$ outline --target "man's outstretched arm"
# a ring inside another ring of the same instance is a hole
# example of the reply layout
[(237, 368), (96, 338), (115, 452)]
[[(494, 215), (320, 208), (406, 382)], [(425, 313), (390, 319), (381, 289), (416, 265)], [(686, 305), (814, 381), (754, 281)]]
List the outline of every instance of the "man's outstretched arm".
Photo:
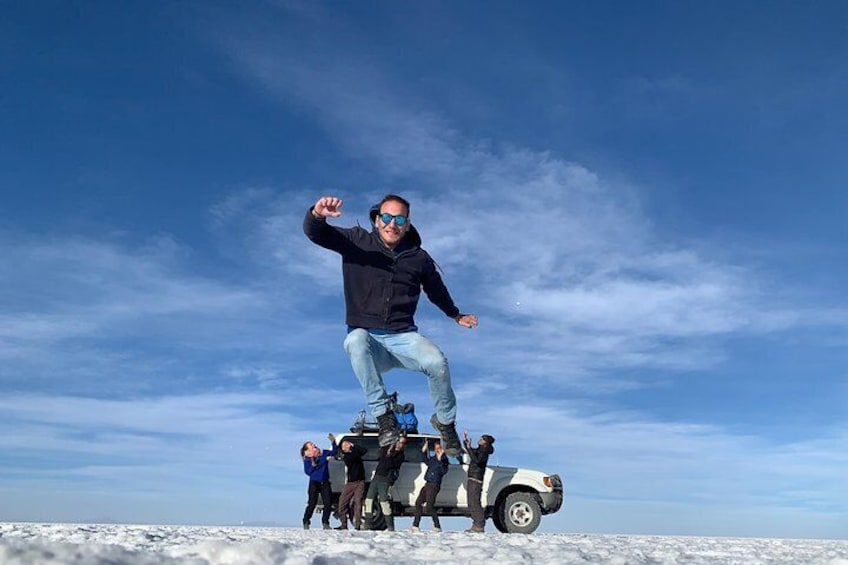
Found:
[(314, 243), (328, 249), (340, 252), (348, 240), (347, 231), (330, 225), (325, 221), (329, 217), (338, 217), (342, 215), (341, 209), (343, 202), (339, 197), (326, 196), (318, 199), (314, 205), (307, 212), (303, 224), (304, 234)]
[(438, 307), (448, 316), (452, 318), (459, 324), (467, 328), (475, 328), (478, 324), (478, 318), (473, 314), (467, 314), (461, 313), (455, 304), (434, 263), (431, 258), (428, 262), (422, 275), (422, 287), (429, 300)]

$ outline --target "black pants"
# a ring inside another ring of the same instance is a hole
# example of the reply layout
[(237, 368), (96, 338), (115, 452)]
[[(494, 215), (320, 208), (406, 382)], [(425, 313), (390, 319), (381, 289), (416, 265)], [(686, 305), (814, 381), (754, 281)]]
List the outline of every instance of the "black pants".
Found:
[(440, 524), (437, 512), (435, 506), (435, 501), (441, 485), (439, 484), (427, 482), (421, 490), (415, 502), (413, 526), (419, 526), (423, 510), (423, 504), (426, 504), (430, 515), (436, 528), (440, 528)]
[(481, 503), (482, 487), (482, 482), (469, 478), (466, 483), (469, 510), (473, 523), (473, 527), (483, 528), (485, 525), (485, 514)]
[(319, 493), (320, 493), (323, 505), (322, 524), (329, 524), (330, 517), (332, 513), (332, 500), (331, 485), (330, 481), (311, 481), (310, 479), (308, 489), (308, 500), (305, 512), (304, 511), (303, 522), (307, 523), (311, 521), (311, 517), (317, 504)]

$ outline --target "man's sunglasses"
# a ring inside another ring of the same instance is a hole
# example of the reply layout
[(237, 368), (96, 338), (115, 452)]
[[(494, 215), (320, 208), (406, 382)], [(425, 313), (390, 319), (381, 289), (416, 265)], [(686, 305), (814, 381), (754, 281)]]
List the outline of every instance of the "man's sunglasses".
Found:
[(388, 213), (383, 213), (378, 215), (383, 223), (387, 225), (394, 219), (396, 226), (400, 227), (405, 225), (409, 219), (403, 215), (392, 215)]

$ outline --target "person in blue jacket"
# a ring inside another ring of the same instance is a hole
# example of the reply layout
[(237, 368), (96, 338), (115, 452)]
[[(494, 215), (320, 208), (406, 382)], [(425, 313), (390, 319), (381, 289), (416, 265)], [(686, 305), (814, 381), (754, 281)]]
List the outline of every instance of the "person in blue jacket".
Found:
[(321, 450), (314, 442), (306, 441), (301, 448), (300, 452), (304, 465), (304, 472), (309, 477), (307, 505), (303, 517), (303, 529), (309, 529), (312, 515), (317, 504), (319, 492), (321, 496), (323, 505), (322, 520), (323, 529), (330, 529), (329, 521), (332, 511), (332, 495), (328, 464), (328, 459), (337, 455), (337, 447), (335, 437), (331, 432), (328, 437), (332, 445), (332, 450)]
[(435, 504), (436, 497), (441, 487), (442, 480), (449, 470), (449, 460), (440, 443), (436, 442), (434, 446), (435, 455), (431, 456), (428, 447), (428, 443), (425, 439), (422, 448), (423, 458), (427, 466), (425, 474), (425, 484), (419, 493), (415, 502), (414, 519), (411, 531), (418, 532), (424, 504), (426, 503), (429, 513), (433, 521), (433, 532), (441, 532), (439, 519)]
[(455, 428), (456, 400), (446, 357), (436, 345), (419, 333), (414, 318), (421, 292), (447, 316), (463, 327), (474, 328), (479, 324), (476, 315), (460, 313), (438, 271), (435, 261), (421, 246), (421, 237), (410, 221), (410, 203), (399, 195), (388, 194), (371, 210), (369, 216), (373, 224), (371, 232), (360, 227), (342, 228), (330, 225), (326, 219), (341, 217), (342, 199), (330, 196), (321, 197), (307, 212), (303, 224), (304, 233), (314, 243), (341, 255), (348, 334), (343, 344), (366, 397), (369, 407), (379, 426), (379, 443), (381, 447), (393, 445), (400, 435), (382, 374), (393, 367), (426, 373), (435, 411), (429, 422), (441, 433), (445, 451), (451, 456), (458, 456), (462, 448)]

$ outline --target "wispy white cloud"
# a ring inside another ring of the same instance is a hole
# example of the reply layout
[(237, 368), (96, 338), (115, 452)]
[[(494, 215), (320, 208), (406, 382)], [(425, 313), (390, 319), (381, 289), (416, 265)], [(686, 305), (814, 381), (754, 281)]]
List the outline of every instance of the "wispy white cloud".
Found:
[(113, 395), (206, 387), (248, 385), (244, 379), (226, 379), (226, 373), (233, 363), (288, 367), (279, 379), (297, 379), (306, 376), (310, 361), (291, 356), (313, 342), (315, 352), (340, 349), (340, 344), (318, 337), (326, 333), (343, 335), (343, 328), (315, 321), (307, 326), (300, 322), (309, 315), (297, 293), (270, 274), (254, 276), (260, 270), (253, 265), (251, 275), (239, 270), (222, 277), (212, 273), (202, 274), (193, 268), (192, 251), (165, 237), (140, 245), (117, 240), (95, 241), (83, 238), (0, 237), (0, 251), (10, 260), (2, 266), (4, 283), (0, 303), (0, 358), (4, 359), (2, 373), (6, 383), (25, 383), (29, 389)]
[(801, 508), (827, 514), (839, 513), (848, 502), (839, 485), (848, 469), (848, 457), (844, 456), (847, 438), (840, 430), (834, 429), (818, 438), (802, 441), (784, 442), (736, 433), (716, 425), (699, 425), (653, 419), (645, 414), (613, 411), (568, 401), (547, 405), (516, 403), (509, 405), (498, 403), (483, 404), (467, 418), (474, 435), (491, 432), (492, 422), (514, 421), (514, 426), (500, 426), (496, 453), (499, 462), (530, 461), (547, 471), (563, 474), (570, 495), (585, 500), (598, 499), (626, 503), (637, 501), (711, 507), (725, 505), (728, 499), (739, 505), (765, 512)]
[(3, 486), (0, 490), (3, 520), (89, 520), (97, 518), (130, 521), (234, 523), (241, 519), (286, 522), (290, 517), (286, 507), (301, 505), (303, 476), (297, 450), (305, 439), (322, 442), (327, 432), (315, 418), (303, 418), (298, 409), (304, 395), (309, 395), (312, 415), (338, 410), (337, 402), (351, 393), (331, 394), (331, 390), (290, 383), (297, 387), (298, 395), (279, 390), (269, 393), (210, 393), (110, 400), (92, 397), (33, 394), (5, 394), (0, 401), (0, 474)]
[[(260, 35), (227, 38), (224, 45), (238, 69), (280, 100), (306, 108), (355, 155), (369, 157), (384, 173), (416, 178), (416, 188), (403, 191), (413, 202), (412, 216), (462, 308), (481, 314), (481, 330), (488, 338), (477, 343), (478, 352), (468, 351), (468, 361), (490, 372), (506, 366), (570, 385), (603, 368), (703, 368), (713, 366), (724, 357), (713, 340), (736, 334), (754, 334), (784, 329), (796, 322), (792, 306), (776, 309), (768, 304), (769, 285), (751, 268), (730, 262), (719, 249), (712, 255), (707, 241), (695, 246), (660, 240), (638, 204), (638, 189), (551, 154), (506, 146), (481, 145), (458, 134), (444, 118), (432, 116), (423, 102), (390, 84), (374, 65), (349, 52), (339, 59), (320, 45), (303, 58), (283, 40)], [(306, 277), (325, 293), (339, 286), (337, 258), (323, 251), (295, 249), (302, 242), (295, 240), (295, 247), (280, 246), (278, 256), (295, 278)], [(267, 215), (265, 238), (281, 241), (280, 233), (297, 221), (297, 214)], [(303, 209), (318, 195), (303, 196)], [(598, 381), (600, 391), (612, 385)]]

